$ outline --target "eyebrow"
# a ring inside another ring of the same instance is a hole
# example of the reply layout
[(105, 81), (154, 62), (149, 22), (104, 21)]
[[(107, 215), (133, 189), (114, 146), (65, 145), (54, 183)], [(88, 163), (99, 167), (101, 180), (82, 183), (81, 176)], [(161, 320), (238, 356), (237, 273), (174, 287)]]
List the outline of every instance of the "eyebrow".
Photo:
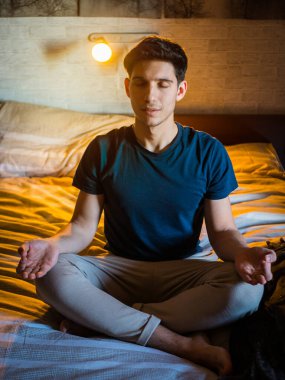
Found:
[[(159, 79), (155, 79), (155, 81), (161, 81), (166, 82), (173, 83), (173, 80), (172, 80), (165, 78), (157, 78)], [(134, 77), (133, 76), (132, 80), (142, 80), (147, 81), (144, 77), (138, 76)]]

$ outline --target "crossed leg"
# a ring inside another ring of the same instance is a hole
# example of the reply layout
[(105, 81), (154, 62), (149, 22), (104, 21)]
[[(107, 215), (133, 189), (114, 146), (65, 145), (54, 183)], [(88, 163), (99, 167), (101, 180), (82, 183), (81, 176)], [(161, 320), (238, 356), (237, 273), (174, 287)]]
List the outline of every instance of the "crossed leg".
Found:
[[(232, 270), (213, 263), (200, 263), (196, 261), (177, 261), (169, 263), (145, 263), (111, 256), (105, 259), (85, 258), (74, 255), (61, 255), (59, 262), (44, 278), (37, 280), (37, 288), (40, 296), (67, 318), (90, 329), (124, 340), (160, 349), (213, 369), (222, 374), (228, 374), (232, 368), (229, 354), (224, 348), (211, 345), (204, 336), (193, 332), (201, 331), (229, 323), (254, 309), (259, 303), (262, 293), (261, 287), (254, 293), (247, 290), (255, 288), (250, 285), (245, 286), (234, 274), (227, 274)], [(149, 283), (155, 279), (159, 279), (159, 283), (154, 281), (152, 303), (141, 302), (133, 305), (136, 296), (145, 301), (149, 298), (143, 294), (145, 288), (150, 292)], [(173, 265), (184, 269), (175, 273)], [(251, 295), (245, 301), (244, 290)], [(156, 272), (163, 269), (163, 273)], [(186, 265), (190, 270), (185, 270)]]

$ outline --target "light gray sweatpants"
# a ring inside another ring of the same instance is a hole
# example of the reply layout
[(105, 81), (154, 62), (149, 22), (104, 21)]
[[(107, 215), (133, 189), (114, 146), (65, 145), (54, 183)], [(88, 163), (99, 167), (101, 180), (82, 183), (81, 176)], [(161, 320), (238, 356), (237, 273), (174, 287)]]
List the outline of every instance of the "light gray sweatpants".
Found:
[(214, 262), (192, 259), (152, 262), (132, 260), (110, 254), (103, 257), (83, 256), (72, 254), (61, 254), (55, 267), (42, 278), (36, 281), (39, 296), (63, 315), (71, 320), (91, 329), (119, 339), (146, 345), (153, 332), (160, 323), (178, 333), (185, 334), (195, 331), (202, 331), (228, 324), (257, 309), (263, 293), (263, 286), (259, 285), (254, 286), (244, 283), (237, 274), (232, 263)]

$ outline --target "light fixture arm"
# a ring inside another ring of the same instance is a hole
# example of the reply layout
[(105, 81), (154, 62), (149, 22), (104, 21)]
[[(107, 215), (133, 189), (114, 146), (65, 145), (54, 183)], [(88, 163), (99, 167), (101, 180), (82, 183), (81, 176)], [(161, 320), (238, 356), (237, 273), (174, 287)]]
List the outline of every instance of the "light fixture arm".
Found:
[(116, 35), (140, 35), (144, 36), (149, 35), (158, 35), (158, 32), (105, 32), (99, 33), (93, 32), (88, 35), (88, 40), (91, 42), (97, 42), (99, 38), (105, 40), (105, 38), (101, 36), (105, 34), (109, 36)]

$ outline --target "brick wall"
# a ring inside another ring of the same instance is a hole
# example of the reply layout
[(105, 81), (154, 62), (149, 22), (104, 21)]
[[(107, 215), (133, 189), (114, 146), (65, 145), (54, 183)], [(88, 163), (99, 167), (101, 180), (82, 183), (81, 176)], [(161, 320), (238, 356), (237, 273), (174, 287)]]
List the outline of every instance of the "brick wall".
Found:
[[(122, 64), (122, 57), (141, 35), (123, 34), (125, 32), (157, 32), (164, 36), (172, 38), (183, 45), (189, 56), (189, 70), (187, 76), (189, 90), (184, 100), (178, 104), (177, 110), (181, 113), (285, 113), (285, 21), (271, 21), (227, 19), (190, 19), (186, 20), (172, 19), (97, 18), (75, 17), (26, 18), (0, 18), (0, 99), (22, 101), (96, 113), (131, 113), (128, 98), (124, 95), (123, 82), (125, 74)], [(90, 53), (92, 44), (86, 40), (91, 31), (107, 36), (110, 32), (123, 33), (109, 38), (113, 45), (115, 57), (109, 64), (99, 64), (92, 60)]]

